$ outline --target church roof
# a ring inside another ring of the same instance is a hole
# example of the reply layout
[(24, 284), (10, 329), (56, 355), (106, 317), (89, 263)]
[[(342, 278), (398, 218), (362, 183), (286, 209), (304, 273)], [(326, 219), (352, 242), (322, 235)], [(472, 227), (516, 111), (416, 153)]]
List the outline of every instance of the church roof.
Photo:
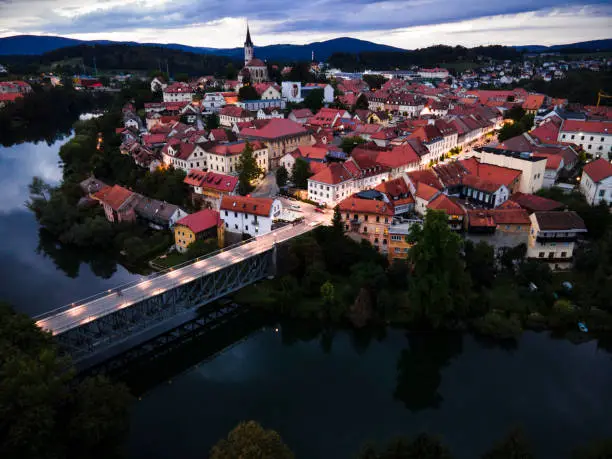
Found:
[(248, 25), (247, 23), (247, 33), (245, 43), (245, 44), (243, 45), (252, 47), (254, 46), (251, 39), (250, 32)]
[(247, 62), (248, 63), (244, 66), (247, 67), (265, 67), (266, 65), (263, 61), (257, 58), (254, 58)]

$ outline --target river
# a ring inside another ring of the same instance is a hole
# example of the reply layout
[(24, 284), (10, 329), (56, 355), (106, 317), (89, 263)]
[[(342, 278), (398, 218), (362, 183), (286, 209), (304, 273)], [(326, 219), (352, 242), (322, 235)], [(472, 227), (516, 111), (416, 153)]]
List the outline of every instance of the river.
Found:
[(32, 315), (39, 314), (127, 281), (137, 277), (101, 253), (91, 253), (81, 250), (71, 250), (59, 247), (49, 238), (41, 237), (40, 230), (34, 216), (24, 205), (28, 198), (28, 186), (34, 176), (39, 176), (49, 183), (55, 185), (61, 180), (62, 174), (58, 152), (60, 148), (70, 137), (61, 135), (50, 145), (44, 142), (19, 144), (11, 147), (0, 147), (0, 234), (0, 254), (2, 261), (0, 265), (0, 299), (9, 302), (19, 311)]
[[(546, 333), (526, 332), (514, 347), (502, 349), (468, 335), (442, 334), (410, 334), (392, 329), (375, 335), (342, 331), (320, 334), (291, 325), (263, 327), (256, 321), (240, 324), (242, 319), (233, 324), (143, 368), (135, 368), (139, 380), (131, 385), (143, 396), (134, 406), (129, 449), (131, 458), (203, 458), (212, 445), (241, 420), (254, 419), (278, 431), (300, 459), (351, 458), (366, 440), (381, 442), (395, 436), (423, 431), (441, 434), (458, 459), (473, 459), (514, 426), (521, 424), (536, 449), (538, 459), (560, 459), (568, 457), (571, 448), (612, 432), (612, 357), (594, 341), (578, 345), (552, 338)], [(32, 177), (36, 175), (55, 185), (61, 178), (58, 150), (69, 137), (58, 138), (52, 145), (28, 143), (0, 149), (0, 255), (0, 299), (11, 302), (19, 311), (35, 315), (137, 277), (100, 253), (63, 249), (42, 234), (34, 217), (24, 206)]]

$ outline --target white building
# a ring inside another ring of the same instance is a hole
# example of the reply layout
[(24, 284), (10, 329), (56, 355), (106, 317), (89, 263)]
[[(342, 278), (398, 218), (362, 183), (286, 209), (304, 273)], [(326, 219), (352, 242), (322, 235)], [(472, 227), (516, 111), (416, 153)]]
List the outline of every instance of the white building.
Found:
[(535, 156), (530, 153), (518, 153), (501, 150), (496, 151), (492, 149), (489, 151), (481, 151), (476, 154), (482, 163), (491, 164), (522, 171), (519, 184), (519, 189), (514, 191), (532, 194), (543, 188), (545, 174), (547, 161), (547, 157)]
[(320, 88), (323, 92), (323, 103), (333, 103), (334, 99), (334, 90), (332, 86), (328, 84), (318, 83), (307, 83), (301, 90), (301, 96), (305, 98), (307, 97), (309, 92)]
[(590, 162), (584, 166), (580, 182), (580, 191), (585, 197), (587, 202), (591, 205), (598, 205), (602, 202), (609, 206), (612, 206), (612, 164), (604, 159), (600, 158)]
[(555, 268), (565, 268), (569, 267), (573, 254), (577, 239), (579, 234), (588, 232), (583, 221), (577, 213), (572, 211), (547, 211), (545, 212), (535, 212), (530, 215), (531, 225), (528, 241), (527, 254), (527, 258), (537, 259), (553, 263)]
[(218, 92), (211, 93), (206, 93), (202, 101), (203, 111), (207, 113), (217, 112), (226, 105), (226, 101), (222, 93)]
[(569, 120), (563, 122), (559, 131), (558, 138), (558, 142), (577, 144), (581, 146), (585, 152), (597, 158), (602, 156), (608, 159), (612, 156), (612, 121), (591, 121)]
[(195, 95), (195, 91), (186, 83), (177, 82), (168, 86), (163, 89), (163, 102), (191, 102)]
[(154, 77), (150, 84), (151, 92), (156, 92), (161, 91), (167, 87), (168, 86), (164, 79), (160, 77)]
[(418, 73), (421, 78), (432, 79), (444, 79), (448, 78), (449, 74), (448, 70), (443, 68), (423, 68), (418, 71)]
[(272, 222), (280, 217), (282, 209), (282, 204), (278, 199), (266, 198), (260, 198), (237, 196), (230, 196), (226, 195), (221, 198), (220, 213), (225, 225), (225, 230), (231, 232), (248, 234), (254, 237), (269, 233), (272, 229)]
[(192, 169), (204, 170), (206, 167), (206, 159), (202, 151), (196, 149), (196, 145), (191, 143), (177, 142), (172, 144), (166, 144), (162, 150), (162, 160), (165, 165), (171, 165), (176, 169), (181, 169), (187, 173)]
[(292, 102), (298, 103), (303, 101), (301, 93), (301, 82), (295, 82), (283, 81), (281, 87), (282, 98), (286, 99), (287, 101)]

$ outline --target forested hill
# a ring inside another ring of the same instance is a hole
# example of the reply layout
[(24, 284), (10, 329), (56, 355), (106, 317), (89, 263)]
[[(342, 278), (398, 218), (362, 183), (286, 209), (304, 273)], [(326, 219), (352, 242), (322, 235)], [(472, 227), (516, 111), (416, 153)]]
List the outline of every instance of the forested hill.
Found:
[(48, 52), (41, 55), (7, 56), (2, 58), (3, 63), (8, 64), (13, 73), (29, 73), (55, 66), (72, 67), (80, 73), (83, 65), (90, 69), (95, 64), (98, 70), (147, 71), (155, 70), (161, 67), (165, 71), (167, 64), (171, 74), (182, 73), (193, 75), (224, 75), (228, 64), (236, 62), (230, 57), (193, 53), (161, 47), (117, 44), (105, 45), (82, 45), (63, 48)]
[(330, 56), (329, 62), (332, 67), (337, 67), (347, 71), (370, 69), (406, 69), (413, 65), (422, 66), (433, 66), (447, 63), (466, 62), (476, 62), (481, 57), (486, 57), (498, 60), (516, 60), (521, 56), (521, 52), (511, 47), (497, 45), (491, 46), (482, 46), (471, 48), (459, 46), (454, 47), (439, 45), (412, 51), (390, 52), (335, 53)]

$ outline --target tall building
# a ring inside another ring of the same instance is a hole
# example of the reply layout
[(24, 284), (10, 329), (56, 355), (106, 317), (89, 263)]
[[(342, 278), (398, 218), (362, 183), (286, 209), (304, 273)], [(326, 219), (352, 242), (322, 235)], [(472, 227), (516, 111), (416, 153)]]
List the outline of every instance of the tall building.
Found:
[(247, 30), (246, 39), (244, 45), (244, 60), (245, 66), (253, 59), (254, 55), (254, 46), (251, 39), (250, 32), (249, 28), (247, 23)]

